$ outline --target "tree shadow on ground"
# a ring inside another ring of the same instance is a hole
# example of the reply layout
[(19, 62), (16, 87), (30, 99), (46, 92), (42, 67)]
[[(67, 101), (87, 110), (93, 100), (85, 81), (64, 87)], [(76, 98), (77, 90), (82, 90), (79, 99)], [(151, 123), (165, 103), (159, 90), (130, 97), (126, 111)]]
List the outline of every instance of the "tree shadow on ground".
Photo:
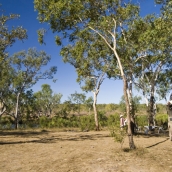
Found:
[(18, 144), (35, 143), (55, 143), (59, 141), (78, 141), (91, 140), (95, 140), (107, 137), (111, 137), (109, 135), (99, 134), (85, 134), (85, 133), (73, 135), (67, 134), (68, 135), (52, 136), (48, 136), (49, 131), (33, 132), (20, 132), (22, 133), (17, 132), (13, 131), (15, 132), (10, 132), (10, 135), (9, 132), (5, 133), (6, 132), (2, 133), (4, 134), (0, 133), (0, 136), (12, 136), (17, 137), (15, 136), (20, 136), (20, 139), (25, 138), (30, 138), (33, 140), (27, 140), (21, 141), (23, 140), (15, 141), (8, 140), (6, 141), (0, 141), (0, 145), (14, 144)]
[(36, 131), (21, 131), (17, 130), (13, 131), (11, 130), (9, 131), (0, 131), (0, 136), (19, 136), (24, 137), (22, 136), (27, 136), (30, 137), (28, 136), (40, 135), (51, 132), (46, 130)]
[(162, 143), (167, 141), (168, 140), (170, 139), (168, 138), (166, 138), (166, 139), (160, 142), (154, 144), (150, 146), (145, 147), (148, 148), (150, 148), (158, 145)]

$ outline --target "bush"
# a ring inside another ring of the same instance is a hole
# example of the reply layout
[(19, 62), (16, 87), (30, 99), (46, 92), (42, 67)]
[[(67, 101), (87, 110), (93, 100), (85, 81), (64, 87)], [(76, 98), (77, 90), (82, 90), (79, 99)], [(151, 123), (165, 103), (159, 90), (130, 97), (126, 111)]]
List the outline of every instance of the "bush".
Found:
[(81, 131), (88, 130), (94, 130), (95, 126), (94, 117), (94, 115), (90, 115), (88, 116), (81, 116), (80, 119), (79, 126), (81, 130)]
[(3, 129), (12, 129), (12, 125), (14, 122), (14, 120), (9, 116), (3, 116), (5, 117), (0, 117), (0, 128)]
[(48, 126), (49, 120), (46, 116), (41, 116), (39, 119), (39, 126), (42, 128), (48, 128), (49, 124)]
[(118, 114), (113, 114), (115, 115), (110, 115), (108, 118), (107, 122), (108, 126), (118, 126), (119, 128), (120, 124), (120, 118)]
[(145, 127), (143, 126), (148, 125), (148, 119), (146, 115), (139, 115), (141, 116), (136, 116), (135, 121), (135, 122), (137, 125), (138, 126)]
[(73, 128), (77, 127), (75, 128), (79, 127), (79, 117), (72, 115), (74, 116), (70, 117), (69, 121), (70, 119), (70, 126), (68, 127), (75, 127)]
[(118, 126), (110, 126), (109, 128), (110, 132), (110, 136), (114, 138), (114, 141), (120, 143), (121, 144), (121, 148), (122, 148), (124, 141), (124, 140), (126, 136), (127, 126), (126, 126), (123, 128), (122, 129)]
[(98, 118), (100, 127), (104, 127), (107, 126), (107, 122), (108, 120), (107, 116), (106, 116), (104, 111), (99, 111), (98, 114)]
[(157, 116), (156, 114), (155, 121), (156, 119), (156, 123), (159, 127), (160, 126), (164, 125), (164, 123), (168, 123), (168, 115), (166, 114), (158, 114)]

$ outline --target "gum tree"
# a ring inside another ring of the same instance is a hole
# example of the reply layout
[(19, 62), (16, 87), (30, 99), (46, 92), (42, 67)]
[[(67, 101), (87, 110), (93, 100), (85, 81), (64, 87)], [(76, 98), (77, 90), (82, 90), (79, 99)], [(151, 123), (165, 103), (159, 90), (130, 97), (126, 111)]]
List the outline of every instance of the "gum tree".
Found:
[(8, 64), (10, 63), (8, 49), (18, 40), (22, 41), (27, 38), (26, 30), (21, 27), (8, 27), (7, 22), (9, 22), (11, 21), (19, 18), (19, 15), (16, 14), (4, 15), (4, 13), (0, 6), (0, 70), (1, 68), (0, 73), (0, 116), (4, 114), (6, 110), (6, 104), (5, 102), (9, 99), (7, 98), (11, 95), (9, 91), (8, 87), (11, 82), (12, 76), (11, 78), (12, 73), (12, 69), (10, 65)]
[(106, 77), (107, 77), (107, 72), (110, 71), (110, 58), (111, 52), (109, 48), (105, 46), (105, 45), (101, 40), (100, 41), (98, 36), (87, 32), (88, 31), (83, 31), (77, 35), (78, 39), (72, 47), (72, 45), (68, 45), (62, 48), (61, 53), (63, 57), (64, 62), (67, 62), (74, 66), (78, 75), (77, 82), (80, 83), (82, 90), (87, 92), (92, 91), (94, 96), (93, 106), (94, 112), (95, 126), (95, 130), (99, 130), (98, 114), (97, 109), (96, 102), (97, 104), (97, 97), (99, 93), (101, 85)]
[[(22, 94), (26, 92), (28, 90), (41, 79), (53, 79), (53, 75), (56, 73), (57, 69), (58, 68), (54, 66), (47, 70), (43, 70), (42, 68), (47, 65), (51, 58), (43, 51), (38, 52), (34, 49), (29, 49), (27, 52), (23, 51), (16, 53), (10, 58), (10, 62), (13, 69), (12, 76), (12, 81), (8, 87), (11, 93), (12, 98), (11, 101), (13, 105), (12, 109), (7, 112), (8, 114), (13, 116), (15, 120), (15, 127), (17, 130), (18, 126), (18, 122), (19, 118), (21, 115), (20, 107)], [(11, 106), (10, 101), (7, 106)]]
[[(135, 147), (131, 130), (130, 123), (131, 118), (130, 113), (130, 107), (129, 100), (130, 102), (129, 84), (124, 69), (125, 62), (125, 58), (130, 58), (127, 56), (120, 56), (125, 49), (133, 49), (132, 45), (129, 42), (130, 39), (126, 37), (125, 33), (129, 27), (136, 20), (138, 16), (139, 11), (139, 7), (130, 3), (126, 3), (122, 1), (116, 0), (110, 1), (112, 0), (103, 1), (105, 0), (85, 0), (81, 2), (80, 0), (72, 1), (66, 1), (44, 0), (35, 0), (35, 7), (38, 11), (38, 17), (41, 22), (45, 22), (49, 23), (51, 28), (53, 32), (58, 32), (61, 37), (66, 38), (73, 44), (78, 39), (77, 34), (82, 32), (84, 30), (95, 35), (99, 36), (99, 39), (103, 41), (108, 48), (112, 51), (113, 57), (117, 63), (119, 70), (119, 74), (123, 81), (123, 89), (125, 98), (127, 114), (128, 124), (128, 128), (129, 148), (134, 149)], [(56, 36), (56, 42), (61, 43), (60, 38)]]
[[(129, 27), (137, 19), (139, 12), (139, 7), (133, 4), (117, 0), (112, 1), (110, 0), (105, 1), (101, 0), (86, 0), (81, 2), (80, 0), (72, 1), (65, 1), (35, 0), (35, 7), (38, 11), (38, 17), (41, 22), (45, 22), (49, 23), (51, 28), (53, 32), (58, 32), (62, 36), (68, 38), (71, 43), (75, 43), (75, 40), (77, 40), (77, 33), (87, 30), (87, 32), (98, 35), (100, 40), (112, 51), (113, 57), (116, 61), (120, 72), (120, 76), (123, 81), (123, 88), (125, 99), (126, 105), (126, 109), (128, 124), (128, 128), (129, 148), (134, 149), (135, 147), (131, 130), (130, 123), (131, 118), (130, 113), (130, 107), (129, 88), (129, 84), (124, 69), (125, 63), (126, 65), (125, 59), (131, 58), (128, 55), (124, 56), (120, 56), (120, 52), (126, 49), (133, 49), (132, 44), (128, 43), (130, 39), (126, 37), (125, 33)], [(56, 36), (56, 42), (60, 43), (60, 38)], [(129, 60), (132, 62), (132, 59)]]
[(167, 3), (162, 6), (161, 12), (158, 17), (151, 15), (146, 17), (142, 22), (142, 28), (145, 28), (145, 31), (139, 36), (138, 43), (141, 44), (142, 50), (143, 55), (144, 53), (144, 58), (138, 59), (139, 63), (137, 68), (142, 72), (138, 73), (137, 79), (135, 83), (142, 91), (145, 98), (147, 107), (148, 115), (148, 124), (155, 124), (156, 106), (156, 97), (165, 98), (167, 93), (171, 87), (171, 75), (172, 65), (171, 67), (172, 59), (171, 53), (172, 51), (171, 47), (172, 37), (171, 21), (172, 13), (169, 7), (170, 3)]
[(62, 94), (58, 94), (54, 93), (53, 92), (50, 86), (51, 85), (45, 84), (44, 84), (40, 87), (42, 87), (42, 90), (35, 93), (34, 94), (37, 108), (39, 112), (42, 111), (46, 116), (50, 117), (52, 116), (52, 112), (60, 103), (60, 99), (61, 101)]

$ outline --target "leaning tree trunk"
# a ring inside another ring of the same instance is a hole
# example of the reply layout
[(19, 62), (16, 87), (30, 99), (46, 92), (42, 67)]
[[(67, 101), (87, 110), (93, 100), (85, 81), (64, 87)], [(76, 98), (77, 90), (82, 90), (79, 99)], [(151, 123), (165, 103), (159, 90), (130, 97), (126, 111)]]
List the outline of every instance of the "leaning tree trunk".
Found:
[(127, 93), (128, 87), (127, 81), (125, 76), (124, 73), (122, 65), (119, 57), (118, 54), (114, 48), (114, 53), (118, 62), (118, 63), (120, 70), (121, 76), (123, 80), (123, 90), (125, 99), (126, 107), (127, 118), (128, 126), (128, 133), (129, 145), (130, 149), (135, 149), (135, 143), (134, 145), (133, 135), (131, 129), (131, 123), (130, 108), (129, 101)]
[(94, 112), (95, 126), (95, 130), (97, 131), (101, 130), (99, 128), (98, 115), (96, 106), (97, 98), (97, 94), (98, 93), (94, 92), (94, 99), (93, 106)]

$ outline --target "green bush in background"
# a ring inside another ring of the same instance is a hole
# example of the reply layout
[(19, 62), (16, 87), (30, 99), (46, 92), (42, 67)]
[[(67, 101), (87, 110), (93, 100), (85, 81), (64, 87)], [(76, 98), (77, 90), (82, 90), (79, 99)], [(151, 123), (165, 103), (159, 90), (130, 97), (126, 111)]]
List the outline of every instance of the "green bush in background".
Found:
[(137, 126), (139, 126), (143, 128), (143, 127), (148, 125), (148, 117), (145, 115), (139, 115), (141, 116), (136, 116), (135, 118), (135, 122)]
[(103, 111), (98, 111), (98, 116), (99, 124), (100, 128), (103, 127), (107, 126), (108, 117), (104, 114), (107, 114)]
[(39, 119), (39, 127), (42, 128), (47, 128), (48, 127), (49, 119), (45, 116), (41, 116)]
[(95, 128), (94, 115), (89, 115), (87, 116), (80, 116), (79, 121), (79, 127), (81, 130), (82, 131), (94, 130)]
[(14, 121), (10, 116), (5, 116), (3, 117), (4, 116), (0, 117), (0, 129), (11, 129), (12, 123), (13, 125)]
[(157, 114), (155, 118), (156, 122), (156, 125), (161, 126), (163, 126), (164, 129), (167, 129), (168, 127), (168, 115), (166, 114), (158, 114), (158, 116)]
[(126, 126), (123, 128), (122, 129), (118, 126), (110, 126), (109, 128), (110, 132), (110, 136), (114, 138), (114, 141), (120, 143), (121, 144), (121, 148), (122, 148), (124, 141), (124, 140), (127, 135), (127, 126)]
[(119, 114), (113, 114), (115, 115), (110, 115), (107, 120), (107, 125), (110, 126), (118, 126), (119, 128), (120, 123), (120, 119)]

